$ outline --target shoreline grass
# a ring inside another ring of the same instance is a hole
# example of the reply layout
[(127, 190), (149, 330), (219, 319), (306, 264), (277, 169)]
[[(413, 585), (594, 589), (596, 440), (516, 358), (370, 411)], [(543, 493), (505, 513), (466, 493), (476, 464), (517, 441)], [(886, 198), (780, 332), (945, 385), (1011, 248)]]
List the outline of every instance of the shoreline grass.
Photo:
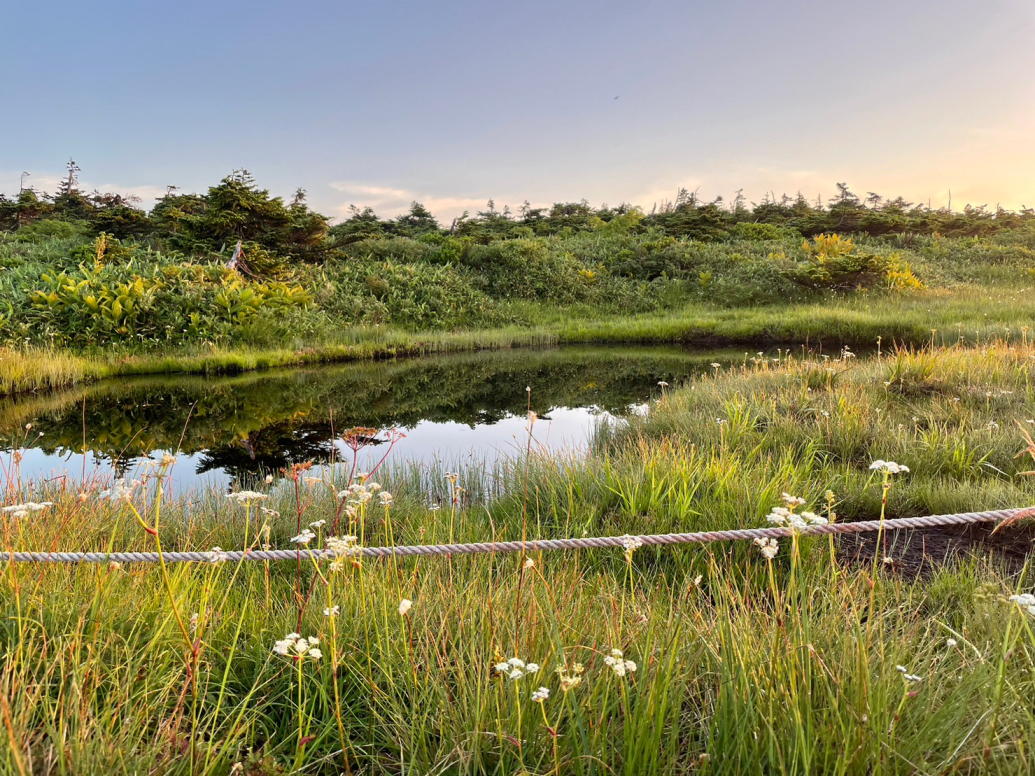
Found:
[(336, 334), (336, 340), (278, 348), (222, 347), (171, 353), (70, 352), (40, 349), (0, 351), (0, 395), (65, 387), (81, 382), (119, 376), (174, 373), (225, 374), (281, 367), (371, 359), (383, 359), (475, 350), (579, 344), (673, 344), (698, 347), (766, 347), (778, 345), (870, 348), (878, 343), (911, 345), (964, 343), (972, 345), (1003, 339), (1027, 340), (1030, 321), (1035, 323), (1035, 300), (1027, 289), (965, 287), (951, 291), (930, 291), (909, 295), (877, 295), (804, 305), (733, 309), (694, 305), (672, 312), (596, 318), (590, 314), (568, 315), (564, 309), (542, 309), (540, 326), (510, 326), (486, 330), (413, 332), (389, 327), (356, 327)]

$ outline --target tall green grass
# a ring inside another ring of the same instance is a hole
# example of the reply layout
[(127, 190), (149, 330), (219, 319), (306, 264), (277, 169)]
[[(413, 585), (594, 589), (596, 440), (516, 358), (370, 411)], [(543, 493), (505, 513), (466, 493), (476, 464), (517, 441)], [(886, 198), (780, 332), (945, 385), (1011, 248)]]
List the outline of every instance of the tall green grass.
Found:
[[(897, 573), (895, 564), (853, 564), (827, 539), (785, 540), (771, 563), (748, 543), (696, 547), (384, 560), (341, 565), (280, 563), (108, 566), (5, 565), (0, 574), (0, 766), (10, 773), (326, 773), (803, 774), (1030, 773), (1035, 739), (1035, 618), (1007, 597), (1032, 586), (1030, 566), (991, 555), (950, 558), (918, 579)], [(881, 481), (867, 469), (872, 458), (895, 458), (913, 470), (892, 480), (885, 514), (1027, 504), (1035, 499), (1015, 422), (1032, 406), (1033, 348), (999, 343), (982, 350), (961, 348), (887, 354), (875, 359), (794, 357), (752, 360), (665, 392), (644, 420), (603, 435), (587, 458), (520, 458), (486, 478), (467, 470), (456, 484), (437, 471), (386, 468), (376, 475), (396, 497), (388, 509), (371, 500), (349, 525), (337, 493), (348, 472), (298, 468), (272, 487), (268, 500), (245, 507), (215, 492), (160, 500), (161, 464), (129, 502), (100, 497), (93, 486), (9, 483), (5, 503), (49, 499), (56, 505), (19, 518), (2, 515), (4, 549), (155, 549), (231, 547), (291, 544), (288, 539), (315, 520), (318, 546), (337, 518), (369, 545), (653, 532), (761, 525), (786, 490), (834, 520), (881, 515)], [(320, 638), (321, 659), (294, 662), (272, 652), (289, 631)], [(538, 673), (510, 681), (493, 668), (512, 656), (540, 664)], [(617, 648), (637, 669), (619, 677), (604, 660)], [(551, 691), (541, 706), (530, 697), (540, 685)]]

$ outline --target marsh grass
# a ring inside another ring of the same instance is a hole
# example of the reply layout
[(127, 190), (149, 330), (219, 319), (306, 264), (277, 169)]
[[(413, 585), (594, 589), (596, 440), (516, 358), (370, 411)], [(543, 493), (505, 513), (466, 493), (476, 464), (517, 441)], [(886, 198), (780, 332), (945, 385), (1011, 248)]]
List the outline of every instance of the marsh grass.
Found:
[[(805, 774), (1030, 773), (1035, 739), (1035, 619), (1006, 597), (1033, 584), (1029, 565), (1005, 565), (993, 555), (953, 557), (918, 581), (885, 567), (838, 563), (827, 539), (786, 539), (771, 562), (749, 543), (564, 553), (344, 562), (339, 570), (296, 563), (186, 564), (122, 566), (5, 565), (0, 576), (0, 767), (11, 773), (623, 773)], [(810, 509), (833, 509), (838, 520), (879, 515), (883, 487), (868, 465), (877, 458), (909, 464), (887, 492), (887, 516), (1031, 504), (1035, 497), (1014, 425), (1030, 409), (1035, 350), (1001, 341), (982, 349), (901, 350), (879, 358), (754, 357), (665, 391), (646, 418), (604, 431), (586, 459), (531, 456), (494, 471), (486, 486), (475, 469), (459, 474), (460, 497), (429, 511), (432, 496), (458, 492), (441, 473), (387, 465), (375, 475), (395, 495), (389, 508), (368, 504), (347, 528), (370, 545), (611, 534), (757, 526), (785, 490), (804, 497)], [(272, 486), (265, 513), (209, 491), (165, 503), (158, 531), (165, 549), (259, 546), (289, 547), (299, 527), (340, 513), (338, 490), (349, 484), (345, 470), (305, 473)], [(3, 514), (3, 549), (154, 549), (155, 543), (122, 501), (100, 498), (95, 488), (20, 483), (11, 477), (4, 503), (48, 499), (56, 505), (17, 520)], [(271, 647), (289, 631), (320, 638), (321, 659), (298, 662), (275, 655)], [(512, 656), (540, 664), (535, 674), (509, 681), (493, 668)], [(891, 387), (905, 373), (937, 381), (938, 390), (904, 394)], [(154, 478), (132, 497), (149, 526), (156, 506)], [(620, 677), (604, 660), (617, 648), (637, 669)], [(576, 662), (584, 666), (579, 683), (562, 690), (560, 665), (570, 674)], [(193, 658), (176, 619), (179, 611), (198, 646)], [(542, 685), (551, 691), (540, 707), (530, 696)], [(324, 542), (328, 526), (317, 526), (313, 546)]]
[(64, 352), (39, 348), (20, 350), (0, 347), (0, 395), (58, 389), (108, 375), (105, 368), (87, 359)]

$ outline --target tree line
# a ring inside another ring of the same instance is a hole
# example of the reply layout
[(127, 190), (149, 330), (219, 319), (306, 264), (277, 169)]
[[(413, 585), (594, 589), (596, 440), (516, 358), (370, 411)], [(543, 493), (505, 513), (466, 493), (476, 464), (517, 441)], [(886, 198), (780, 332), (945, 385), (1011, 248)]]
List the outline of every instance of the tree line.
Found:
[(380, 217), (370, 208), (351, 207), (349, 216), (336, 225), (308, 206), (304, 189), (287, 201), (258, 186), (247, 170), (236, 170), (202, 194), (180, 193), (172, 186), (148, 212), (136, 205), (132, 197), (113, 193), (85, 192), (78, 183), (78, 167), (70, 160), (67, 174), (55, 192), (49, 194), (23, 187), (15, 197), (0, 195), (0, 230), (12, 232), (45, 222), (72, 222), (95, 234), (104, 233), (120, 239), (159, 240), (167, 247), (189, 253), (221, 252), (239, 240), (288, 259), (318, 263), (334, 250), (362, 240), (397, 237), (457, 236), (482, 245), (500, 240), (569, 234), (586, 231), (654, 232), (677, 238), (712, 241), (744, 233), (739, 224), (760, 224), (793, 230), (805, 237), (828, 233), (880, 235), (907, 233), (952, 236), (982, 236), (1023, 225), (1035, 219), (1034, 209), (1010, 210), (969, 205), (962, 210), (937, 208), (871, 193), (861, 197), (839, 182), (836, 195), (825, 202), (787, 195), (750, 202), (739, 192), (732, 200), (701, 200), (694, 191), (680, 190), (673, 199), (645, 211), (630, 204), (594, 207), (586, 201), (556, 203), (549, 207), (534, 207), (526, 202), (515, 212), (490, 200), (482, 211), (465, 213), (448, 224), (441, 224), (423, 204), (414, 201), (407, 212), (393, 218)]

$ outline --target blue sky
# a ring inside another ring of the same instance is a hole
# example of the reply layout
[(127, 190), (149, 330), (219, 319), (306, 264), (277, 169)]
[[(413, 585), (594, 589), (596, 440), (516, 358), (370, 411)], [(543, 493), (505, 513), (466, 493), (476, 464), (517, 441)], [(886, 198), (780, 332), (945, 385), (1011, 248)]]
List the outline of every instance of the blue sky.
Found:
[(587, 198), (595, 204), (627, 201), (646, 206), (672, 197), (679, 185), (728, 198), (738, 187), (755, 200), (768, 191), (830, 196), (841, 179), (861, 193), (872, 190), (940, 204), (974, 202), (1035, 205), (1035, 4), (1029, 0), (937, 0), (660, 2), (375, 2), (191, 0), (175, 3), (58, 0), (5, 7), (0, 62), (0, 191), (16, 191), (21, 170), (41, 189), (52, 186), (70, 155), (79, 162), (86, 186), (137, 193), (147, 205), (169, 184), (200, 191), (234, 168), (248, 167), (262, 184), (285, 197), (301, 185), (317, 210), (339, 216), (351, 202), (391, 215), (417, 197), (444, 219), (493, 199), (512, 205)]

